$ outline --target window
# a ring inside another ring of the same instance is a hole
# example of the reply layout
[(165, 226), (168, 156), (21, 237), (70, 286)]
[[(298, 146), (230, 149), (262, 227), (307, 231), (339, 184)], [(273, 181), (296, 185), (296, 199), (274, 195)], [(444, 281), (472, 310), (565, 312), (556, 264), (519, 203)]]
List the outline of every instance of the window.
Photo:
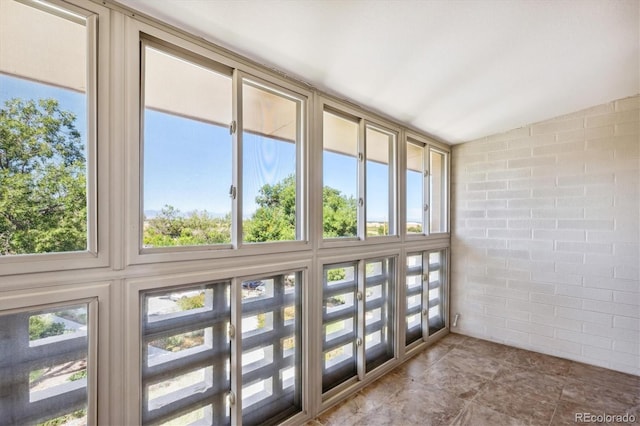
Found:
[(331, 110), (324, 110), (323, 115), (323, 238), (366, 238), (395, 235), (396, 231), (396, 134), (392, 132), (370, 124), (364, 124), (364, 120), (347, 116)]
[(427, 235), (448, 232), (448, 204), (447, 174), (448, 170), (448, 153), (423, 142), (408, 137), (406, 147), (406, 226), (405, 230), (408, 235)]
[(299, 240), (303, 238), (301, 191), (301, 173), (298, 159), (301, 154), (302, 126), (302, 100), (244, 78), (242, 91), (243, 97), (242, 169), (243, 173), (242, 186), (243, 201), (242, 208), (243, 242), (265, 242)]
[[(233, 69), (164, 43), (145, 39), (143, 52), (142, 199), (142, 239), (144, 248), (179, 246), (212, 246), (231, 248), (250, 243), (303, 240), (304, 236), (301, 157), (302, 153), (304, 103), (302, 97), (248, 76), (233, 80)], [(241, 99), (237, 106), (233, 99), (236, 95)]]
[[(143, 293), (142, 336), (143, 359), (142, 374), (143, 397), (142, 406), (142, 419), (144, 424), (190, 424), (196, 422), (211, 424), (232, 424), (237, 411), (228, 397), (235, 386), (241, 390), (240, 411), (243, 424), (277, 424), (302, 410), (301, 283), (302, 272), (293, 272), (237, 282), (237, 287), (232, 292), (232, 281), (224, 281)], [(234, 324), (232, 317), (238, 296), (240, 300), (240, 324)], [(238, 353), (240, 364), (236, 368), (231, 357)]]
[(443, 152), (434, 149), (430, 149), (430, 205), (429, 209), (430, 213), (430, 233), (436, 233), (447, 232), (447, 188), (446, 184), (447, 168), (447, 155)]
[(363, 378), (368, 373), (394, 357), (394, 285), (395, 281), (394, 258), (381, 259), (325, 265), (324, 270), (323, 301), (323, 329), (322, 390), (326, 392), (355, 377)]
[(406, 309), (405, 313), (406, 325), (406, 345), (410, 344), (432, 335), (445, 328), (446, 318), (446, 270), (445, 266), (446, 260), (446, 250), (438, 250), (411, 254), (407, 255), (406, 276)]
[(301, 330), (301, 272), (242, 281), (242, 425), (267, 425), (276, 424), (301, 411), (302, 407), (301, 367), (302, 363)]
[(425, 163), (425, 150), (424, 145), (418, 142), (408, 141), (406, 147), (406, 232), (409, 234), (424, 234), (424, 218), (426, 209), (425, 195), (426, 185), (424, 185), (426, 172)]
[(88, 52), (96, 50), (89, 41), (93, 36), (94, 17), (82, 16), (73, 11), (39, 2), (25, 4), (10, 0), (0, 2), (2, 33), (0, 40), (0, 132), (4, 135), (0, 141), (0, 255), (96, 251), (93, 216), (90, 212), (95, 207), (87, 195), (87, 189), (93, 182), (91, 161), (94, 139), (94, 78), (89, 75), (94, 61)]
[(89, 321), (90, 303), (84, 302), (32, 310), (23, 310), (16, 313), (0, 314), (0, 401), (0, 411), (3, 423), (14, 424), (41, 424), (90, 423), (88, 382), (89, 372), (93, 367), (89, 362), (89, 340), (92, 336), (89, 331), (93, 325)]
[(231, 374), (230, 370), (231, 344), (228, 332), (231, 317), (230, 294), (230, 282), (218, 282), (204, 285), (157, 292), (150, 291), (143, 294), (142, 335), (142, 386), (143, 390), (142, 407), (142, 420), (143, 424), (156, 423), (162, 424), (172, 421), (182, 424), (189, 424), (199, 420), (211, 424), (231, 424), (230, 410), (225, 397), (231, 389)]
[(366, 186), (367, 190), (366, 203), (366, 237), (395, 235), (395, 170), (394, 166), (395, 150), (395, 135), (369, 125), (366, 128)]
[(143, 83), (143, 247), (190, 246), (218, 244), (231, 244), (231, 220), (232, 202), (228, 192), (232, 182), (232, 139), (228, 129), (231, 122), (232, 84), (230, 69), (226, 73), (177, 52), (145, 43), (143, 51), (144, 65)]
[(359, 178), (358, 157), (359, 135), (359, 123), (328, 111), (324, 111), (323, 118), (323, 238), (355, 237), (358, 235), (357, 202), (359, 192), (358, 187)]

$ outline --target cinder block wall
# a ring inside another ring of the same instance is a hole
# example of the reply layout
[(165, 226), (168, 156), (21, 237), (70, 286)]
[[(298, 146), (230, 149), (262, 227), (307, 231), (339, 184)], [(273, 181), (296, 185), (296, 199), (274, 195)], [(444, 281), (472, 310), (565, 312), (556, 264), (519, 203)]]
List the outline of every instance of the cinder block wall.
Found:
[(553, 355), (640, 375), (640, 286), (639, 282), (640, 164), (640, 96), (635, 96), (453, 147), (452, 160), (452, 287), (451, 312), (460, 314), (456, 332)]

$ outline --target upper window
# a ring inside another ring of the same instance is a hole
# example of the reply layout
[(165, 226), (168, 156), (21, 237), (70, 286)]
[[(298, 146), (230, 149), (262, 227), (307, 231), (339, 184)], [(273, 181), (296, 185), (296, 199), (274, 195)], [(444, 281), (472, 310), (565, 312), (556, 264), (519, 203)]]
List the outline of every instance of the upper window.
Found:
[(448, 153), (413, 139), (408, 139), (406, 146), (406, 226), (405, 230), (407, 234), (428, 234), (443, 233), (448, 231), (447, 216), (447, 193)]
[(91, 107), (89, 68), (89, 19), (67, 10), (41, 2), (25, 4), (12, 1), (1, 1), (0, 6), (0, 147), (0, 256), (7, 255), (85, 251), (91, 249), (87, 190), (89, 162)]
[(395, 173), (394, 163), (395, 153), (395, 134), (370, 126), (366, 126), (366, 133), (366, 236), (382, 236), (395, 234), (395, 207), (394, 203)]
[(363, 120), (344, 116), (326, 109), (323, 114), (323, 238), (361, 238), (396, 235), (396, 209), (395, 204), (396, 170), (395, 166), (396, 150), (396, 133), (368, 124), (362, 124)]
[(426, 172), (425, 163), (425, 148), (421, 143), (408, 142), (406, 146), (406, 220), (406, 232), (409, 234), (424, 234), (424, 218), (426, 209), (424, 177)]
[(242, 191), (243, 197), (242, 210), (243, 242), (260, 242), (293, 240), (302, 239), (301, 201), (300, 192), (301, 182), (297, 159), (300, 154), (302, 103), (299, 99), (292, 97), (285, 93), (245, 79), (242, 88), (242, 123), (243, 127), (242, 140)]
[(358, 188), (358, 163), (359, 123), (325, 110), (323, 117), (323, 238), (348, 237), (356, 237), (358, 233), (357, 208)]
[(231, 244), (231, 215), (232, 203), (228, 193), (232, 182), (232, 141), (229, 130), (231, 120), (232, 82), (231, 73), (224, 74), (178, 55), (147, 45), (143, 51), (144, 56), (143, 177), (143, 246), (148, 247), (217, 244)]
[(446, 184), (447, 168), (446, 153), (434, 149), (430, 149), (430, 155), (429, 159), (430, 165), (430, 205), (429, 209), (430, 213), (430, 233), (436, 233), (447, 232), (447, 188)]
[[(303, 238), (300, 164), (302, 132), (303, 100), (287, 92), (247, 78), (233, 79), (233, 69), (176, 48), (169, 48), (160, 43), (145, 41), (143, 52), (142, 187), (142, 247), (194, 246), (211, 245), (230, 248), (246, 243), (299, 240)], [(235, 95), (242, 101), (234, 104)]]

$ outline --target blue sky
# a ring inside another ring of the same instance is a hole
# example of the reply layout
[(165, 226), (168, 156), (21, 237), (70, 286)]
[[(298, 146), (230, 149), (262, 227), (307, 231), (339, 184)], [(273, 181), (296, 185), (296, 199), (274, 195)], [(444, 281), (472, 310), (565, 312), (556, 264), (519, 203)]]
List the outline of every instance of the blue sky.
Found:
[[(227, 128), (147, 109), (145, 117), (144, 169), (143, 173), (144, 185), (143, 207), (144, 211), (158, 211), (166, 204), (172, 205), (184, 213), (196, 210), (205, 210), (218, 216), (231, 212), (231, 200), (228, 192), (232, 181), (231, 139)], [(265, 184), (274, 184), (295, 172), (296, 153), (294, 144), (252, 134), (244, 134), (244, 216), (249, 218), (256, 208), (254, 201), (260, 187)], [(77, 115), (77, 127), (84, 140), (86, 136), (86, 103), (85, 94), (0, 74), (0, 103), (14, 97), (36, 99), (48, 97), (58, 99), (61, 109), (71, 111)], [(346, 195), (356, 197), (357, 187), (357, 162), (356, 158), (329, 152), (324, 152), (324, 184), (337, 189)], [(368, 180), (369, 196), (367, 202), (368, 221), (388, 220), (388, 169), (384, 165), (368, 162)]]

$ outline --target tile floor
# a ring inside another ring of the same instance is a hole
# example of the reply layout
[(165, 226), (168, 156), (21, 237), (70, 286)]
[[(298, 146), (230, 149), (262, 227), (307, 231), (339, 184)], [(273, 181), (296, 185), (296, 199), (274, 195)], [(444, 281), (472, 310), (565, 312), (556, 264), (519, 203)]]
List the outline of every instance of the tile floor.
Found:
[[(628, 414), (635, 417), (635, 424), (640, 424), (640, 377), (617, 372), (455, 334), (450, 334), (409, 361), (307, 424), (307, 426), (392, 425), (461, 425), (482, 426), (519, 425), (575, 425), (576, 413), (620, 415)], [(614, 418), (609, 422), (587, 424), (629, 424)]]

